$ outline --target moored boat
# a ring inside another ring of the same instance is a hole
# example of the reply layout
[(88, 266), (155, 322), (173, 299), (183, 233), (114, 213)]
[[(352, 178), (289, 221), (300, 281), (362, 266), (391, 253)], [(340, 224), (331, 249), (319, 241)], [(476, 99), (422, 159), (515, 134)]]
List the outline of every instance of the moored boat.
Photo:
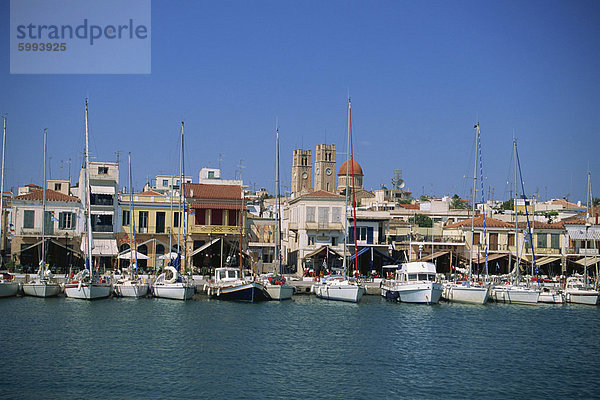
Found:
[(224, 267), (215, 269), (215, 276), (210, 282), (206, 284), (205, 289), (207, 293), (211, 298), (225, 300), (252, 302), (268, 301), (272, 300), (264, 285), (260, 282), (245, 278), (240, 274), (240, 268)]
[(437, 281), (435, 264), (425, 262), (408, 262), (398, 266), (394, 279), (387, 279), (382, 282), (381, 291), (381, 295), (387, 299), (396, 300), (400, 302), (428, 304), (435, 304), (439, 302), (443, 290), (442, 284)]
[(566, 302), (571, 303), (590, 305), (597, 305), (599, 300), (600, 293), (587, 287), (584, 281), (581, 277), (575, 276), (567, 278), (564, 293)]
[(505, 285), (496, 285), (492, 288), (491, 299), (496, 302), (515, 304), (523, 304), (528, 305), (537, 304), (541, 291), (541, 290), (519, 285), (503, 284)]
[(359, 302), (362, 298), (366, 291), (364, 286), (361, 285), (353, 279), (344, 277), (340, 275), (325, 276), (319, 283), (312, 286), (312, 290), (317, 297), (324, 299), (351, 302)]
[(19, 283), (15, 279), (13, 275), (6, 273), (0, 273), (0, 297), (7, 297), (16, 296), (19, 288)]

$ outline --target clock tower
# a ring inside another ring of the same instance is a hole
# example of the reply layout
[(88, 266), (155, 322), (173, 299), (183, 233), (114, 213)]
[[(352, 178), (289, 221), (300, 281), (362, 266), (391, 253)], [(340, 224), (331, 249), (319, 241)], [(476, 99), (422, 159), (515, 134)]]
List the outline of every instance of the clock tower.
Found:
[(328, 145), (324, 144), (320, 144), (316, 146), (315, 169), (315, 173), (314, 178), (316, 191), (321, 190), (334, 193), (336, 189), (335, 184), (336, 174), (335, 144)]
[(312, 190), (312, 166), (311, 151), (308, 150), (297, 149), (293, 151), (292, 174), (292, 197)]

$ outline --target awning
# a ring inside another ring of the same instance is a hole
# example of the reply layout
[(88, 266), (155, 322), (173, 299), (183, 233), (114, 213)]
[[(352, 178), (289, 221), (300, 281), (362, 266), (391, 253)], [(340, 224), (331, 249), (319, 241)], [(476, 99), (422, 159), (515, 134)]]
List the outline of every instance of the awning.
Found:
[(576, 263), (584, 266), (588, 266), (593, 265), (599, 262), (600, 262), (600, 257), (585, 257), (578, 260), (574, 261)]
[(536, 265), (539, 267), (555, 261), (560, 259), (560, 257), (556, 257), (549, 256), (545, 257), (541, 257), (543, 258), (536, 259)]
[(190, 206), (191, 208), (200, 209), (217, 209), (238, 210), (244, 210), (245, 208), (243, 204), (239, 204), (207, 203), (191, 203)]
[(127, 251), (123, 253), (118, 255), (117, 259), (125, 259), (129, 260), (130, 259), (135, 260), (136, 258), (139, 260), (145, 260), (149, 259), (149, 257), (138, 251), (134, 253), (128, 250)]
[[(487, 259), (488, 263), (494, 260), (495, 260), (508, 256), (508, 254), (495, 253), (493, 254), (488, 254)], [(474, 255), (473, 262), (473, 263), (478, 264), (483, 264), (486, 262), (485, 257), (486, 256), (482, 254), (478, 260)]]
[(449, 250), (445, 250), (443, 251), (439, 251), (427, 256), (421, 258), (419, 261), (426, 261), (430, 260), (435, 259), (442, 256), (447, 254), (451, 252)]
[(358, 256), (359, 256), (363, 254), (371, 248), (372, 247), (364, 247), (360, 250), (359, 250), (357, 254), (353, 253), (349, 259), (351, 261), (355, 259), (357, 255)]
[[(92, 256), (117, 256), (118, 252), (117, 244), (115, 239), (93, 239), (93, 243)], [(81, 245), (81, 250), (85, 253), (85, 240), (82, 240)]]
[(600, 229), (597, 225), (588, 227), (582, 226), (566, 226), (569, 237), (573, 240), (600, 240)]
[(189, 254), (190, 257), (195, 255), (203, 251), (221, 239), (220, 237), (206, 243), (200, 247), (196, 249)]
[(326, 245), (322, 246), (306, 255), (304, 258), (308, 258), (313, 257), (318, 254), (324, 251), (326, 251), (338, 257), (344, 257), (340, 254)]
[(115, 193), (115, 188), (112, 186), (103, 186), (91, 185), (91, 190), (92, 194), (105, 194), (114, 195)]

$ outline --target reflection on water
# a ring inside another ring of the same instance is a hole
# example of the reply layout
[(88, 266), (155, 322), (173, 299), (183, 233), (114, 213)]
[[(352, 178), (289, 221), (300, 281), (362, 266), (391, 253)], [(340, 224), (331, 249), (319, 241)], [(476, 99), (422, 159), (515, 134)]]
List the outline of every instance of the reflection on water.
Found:
[(484, 397), (501, 398), (596, 397), (598, 389), (594, 366), (600, 349), (596, 339), (600, 333), (600, 315), (598, 307), (567, 305), (526, 306), (495, 304), (480, 306), (445, 304), (427, 306), (387, 302), (375, 296), (367, 296), (358, 304), (322, 300), (311, 296), (297, 296), (292, 301), (251, 304), (226, 302), (205, 298), (184, 302), (161, 299), (108, 299), (91, 302), (62, 298), (51, 299), (23, 298), (1, 299), (3, 358), (0, 368), (0, 398), (72, 397), (94, 399), (117, 398), (390, 398), (447, 398)]

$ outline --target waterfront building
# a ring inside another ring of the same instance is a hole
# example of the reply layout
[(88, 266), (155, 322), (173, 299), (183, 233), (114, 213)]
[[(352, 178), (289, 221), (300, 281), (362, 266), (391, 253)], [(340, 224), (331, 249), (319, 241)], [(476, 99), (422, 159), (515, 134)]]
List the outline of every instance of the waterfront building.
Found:
[(71, 264), (78, 264), (81, 227), (80, 222), (83, 217), (80, 199), (46, 188), (46, 209), (43, 217), (42, 213), (43, 193), (42, 189), (31, 188), (28, 193), (12, 198), (11, 245), (11, 257), (15, 264), (25, 266), (27, 272), (37, 272), (41, 254), (42, 222), (45, 226), (46, 248), (47, 253), (46, 262), (52, 266), (58, 266), (65, 272)]

